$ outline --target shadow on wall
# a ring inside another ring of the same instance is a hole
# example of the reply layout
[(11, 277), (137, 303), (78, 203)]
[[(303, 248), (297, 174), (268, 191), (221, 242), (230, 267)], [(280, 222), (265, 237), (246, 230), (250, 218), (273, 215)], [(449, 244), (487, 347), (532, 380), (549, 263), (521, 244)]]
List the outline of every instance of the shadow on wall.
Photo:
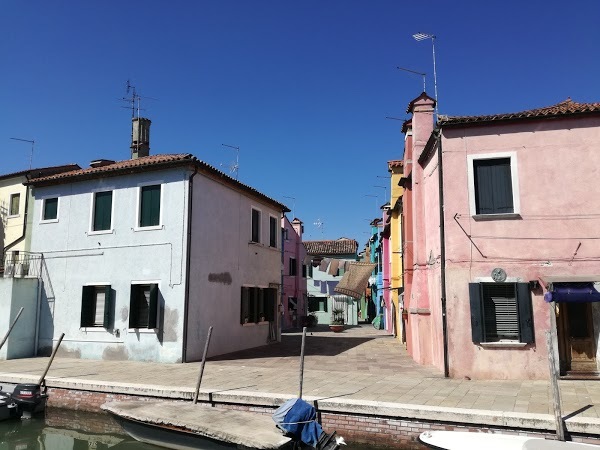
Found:
[(46, 264), (43, 258), (41, 264), (40, 276), (42, 285), (39, 326), (38, 347), (37, 356), (50, 356), (53, 350), (54, 322), (55, 295), (49, 275)]

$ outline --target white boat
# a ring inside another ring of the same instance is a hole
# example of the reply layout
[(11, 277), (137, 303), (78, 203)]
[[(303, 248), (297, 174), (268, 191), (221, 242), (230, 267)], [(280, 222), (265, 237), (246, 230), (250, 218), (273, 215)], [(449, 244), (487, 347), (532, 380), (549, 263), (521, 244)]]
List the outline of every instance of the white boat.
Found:
[(586, 444), (574, 442), (566, 442), (541, 438), (497, 433), (475, 432), (445, 431), (427, 431), (420, 434), (419, 439), (422, 443), (429, 447), (434, 449), (455, 450), (549, 450), (600, 450), (600, 445)]

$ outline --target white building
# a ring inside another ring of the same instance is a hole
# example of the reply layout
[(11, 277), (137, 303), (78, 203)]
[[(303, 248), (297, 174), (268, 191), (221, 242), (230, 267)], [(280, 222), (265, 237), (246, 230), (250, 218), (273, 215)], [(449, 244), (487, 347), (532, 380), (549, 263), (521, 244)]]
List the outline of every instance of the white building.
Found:
[(209, 356), (260, 346), (279, 338), (280, 326), (276, 312), (281, 284), (281, 244), (280, 225), (285, 206), (188, 154), (144, 156), (142, 152), (133, 152), (133, 159), (118, 162), (103, 160), (93, 161), (90, 168), (33, 179), (28, 184), (33, 187), (34, 203), (31, 250), (43, 255), (43, 284), (39, 325), (39, 354), (47, 354), (60, 334), (65, 333), (59, 354), (91, 359), (187, 362), (201, 359), (209, 327), (213, 326)]

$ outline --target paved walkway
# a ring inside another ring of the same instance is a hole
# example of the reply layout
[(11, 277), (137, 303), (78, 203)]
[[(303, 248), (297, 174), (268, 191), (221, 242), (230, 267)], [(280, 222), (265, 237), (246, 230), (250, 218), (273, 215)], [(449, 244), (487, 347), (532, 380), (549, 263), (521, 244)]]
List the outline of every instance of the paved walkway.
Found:
[[(308, 331), (306, 342), (303, 393), (306, 398), (353, 403), (368, 401), (370, 405), (407, 406), (414, 405), (429, 411), (444, 410), (447, 414), (459, 409), (466, 413), (526, 417), (528, 413), (545, 416), (545, 421), (552, 420), (552, 392), (548, 381), (484, 381), (457, 379), (445, 379), (437, 369), (417, 365), (393, 337), (367, 324), (356, 327), (350, 327), (342, 333), (333, 333), (321, 325)], [(209, 359), (206, 364), (201, 392), (208, 393), (256, 395), (264, 398), (297, 395), (299, 388), (299, 359), (301, 344), (301, 332), (285, 332), (280, 343)], [(86, 360), (56, 357), (47, 376), (48, 385), (64, 386), (91, 383), (95, 385), (133, 386), (137, 389), (154, 387), (166, 391), (193, 392), (201, 363), (179, 364), (161, 364), (126, 361), (106, 361)], [(600, 382), (587, 380), (560, 380), (564, 416), (593, 425), (594, 430), (600, 431)], [(12, 383), (37, 379), (46, 367), (49, 358), (32, 358), (4, 361), (0, 361), (0, 383)]]

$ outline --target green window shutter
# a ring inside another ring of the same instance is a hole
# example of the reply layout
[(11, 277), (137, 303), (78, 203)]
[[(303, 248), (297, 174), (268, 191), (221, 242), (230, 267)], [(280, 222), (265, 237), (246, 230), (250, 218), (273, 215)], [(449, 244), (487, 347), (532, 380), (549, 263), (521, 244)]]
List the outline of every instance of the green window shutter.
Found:
[(82, 289), (81, 317), (80, 327), (84, 327), (93, 326), (94, 319), (93, 314), (94, 316), (95, 303), (95, 286), (83, 286)]
[(103, 324), (104, 328), (110, 328), (111, 324), (113, 306), (113, 302), (111, 286), (105, 286), (105, 293), (104, 316), (104, 320)]
[(139, 316), (138, 317), (139, 311), (138, 301), (139, 295), (138, 293), (139, 289), (139, 285), (131, 285), (130, 297), (129, 320), (129, 328), (138, 328)]
[(258, 290), (260, 290), (256, 287), (252, 287), (251, 289), (250, 287), (250, 299), (249, 312), (250, 318), (249, 322), (254, 323), (258, 321), (258, 315), (257, 317), (258, 309)]
[(472, 340), (475, 343), (485, 342), (483, 324), (482, 309), (481, 288), (480, 283), (469, 283), (469, 292), (470, 302), (471, 318)]
[(157, 328), (158, 304), (158, 284), (150, 284), (150, 301), (148, 315), (148, 328)]
[(251, 241), (254, 242), (259, 243), (260, 241), (260, 211), (253, 209), (252, 208), (251, 221), (252, 219)]
[(140, 218), (140, 227), (156, 226), (160, 224), (160, 203), (161, 185), (153, 185), (151, 186), (142, 186), (141, 191)]
[(240, 319), (240, 324), (244, 324), (247, 317), (250, 322), (249, 313), (249, 288), (245, 287), (241, 287), (241, 296)]
[(534, 343), (535, 341), (533, 321), (533, 317), (531, 295), (528, 283), (517, 283), (517, 299), (519, 320), (520, 342), (525, 343)]
[(97, 192), (95, 195), (94, 210), (93, 231), (108, 230), (111, 228), (112, 200), (112, 191), (105, 192)]
[(58, 202), (58, 198), (49, 198), (44, 200), (44, 207), (43, 220), (53, 220), (57, 218)]

